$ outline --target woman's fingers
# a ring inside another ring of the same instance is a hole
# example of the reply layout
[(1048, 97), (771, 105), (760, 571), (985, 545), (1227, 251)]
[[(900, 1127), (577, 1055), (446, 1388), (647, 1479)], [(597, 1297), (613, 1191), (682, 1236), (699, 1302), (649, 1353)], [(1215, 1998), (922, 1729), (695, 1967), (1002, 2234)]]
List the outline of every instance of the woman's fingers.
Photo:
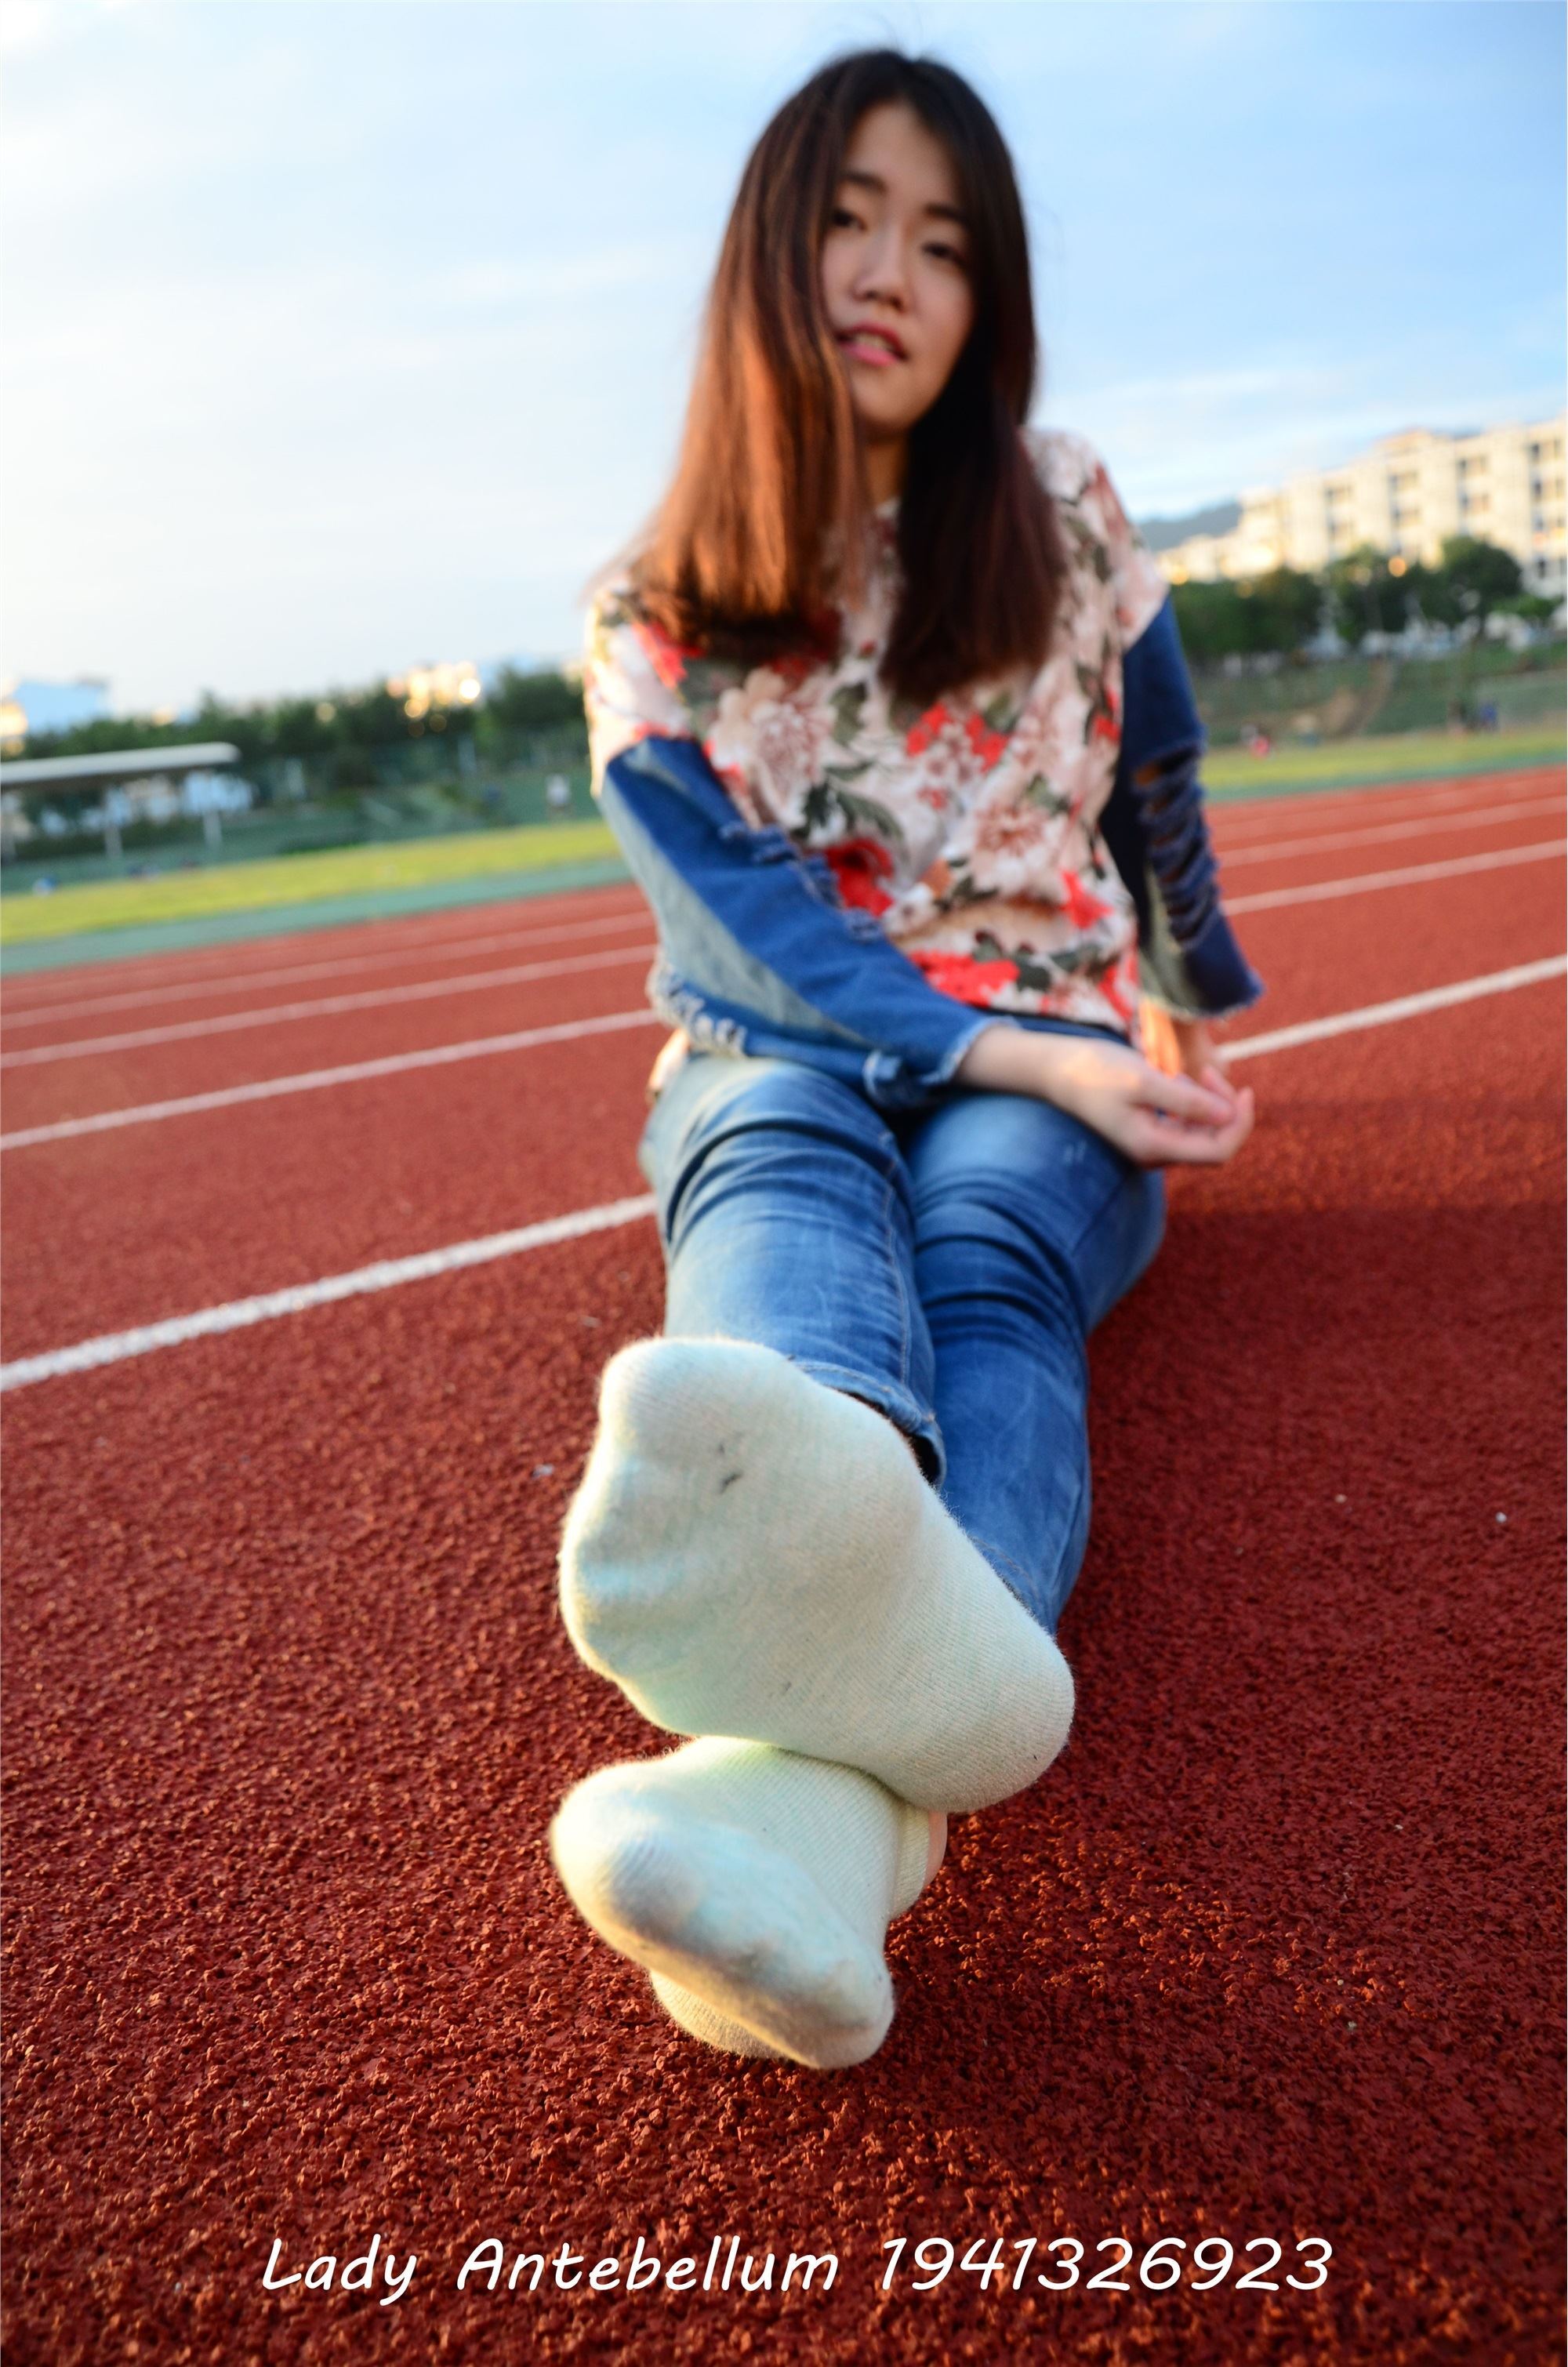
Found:
[[(1128, 1156), (1149, 1167), (1168, 1163), (1220, 1164), (1234, 1156), (1250, 1131), (1254, 1116), (1251, 1093), (1235, 1088), (1214, 1063), (1206, 1063), (1201, 1079), (1179, 1072), (1169, 1074), (1130, 1046), (1112, 1048), (1058, 1037), (1052, 1045), (1040, 1088), (1042, 1093), (1105, 1136)], [(1005, 1048), (1010, 1048), (1002, 1030), (997, 1032)]]
[(1224, 1123), (1233, 1114), (1234, 1100), (1224, 1087), (1209, 1087), (1183, 1075), (1171, 1076), (1150, 1066), (1136, 1095), (1140, 1102), (1172, 1117), (1209, 1126)]
[(1132, 1153), (1146, 1164), (1183, 1163), (1199, 1164), (1222, 1164), (1233, 1158), (1251, 1132), (1255, 1116), (1255, 1098), (1250, 1088), (1243, 1088), (1237, 1093), (1235, 1111), (1223, 1126), (1187, 1122), (1154, 1116), (1147, 1117), (1141, 1131), (1141, 1141)]

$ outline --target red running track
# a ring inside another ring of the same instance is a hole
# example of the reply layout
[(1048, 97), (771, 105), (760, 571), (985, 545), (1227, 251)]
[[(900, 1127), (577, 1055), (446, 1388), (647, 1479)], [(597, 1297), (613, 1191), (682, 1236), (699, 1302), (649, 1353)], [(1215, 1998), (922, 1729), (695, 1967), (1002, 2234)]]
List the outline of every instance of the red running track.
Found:
[[(13, 1241), (72, 1238), (71, 1263), (14, 1255), (6, 1298), (5, 1354), (21, 1358), (88, 1336), (545, 1218), (643, 1189), (633, 1156), (642, 1087), (659, 1034), (637, 1027), (626, 1033), (352, 1083), (341, 1088), (38, 1146), (6, 1159), (6, 1220)], [(5, 1081), (6, 1131), (450, 1043), (638, 1008), (647, 962), (612, 939), (615, 965), (435, 1002), (403, 1003), (10, 1071)], [(1535, 859), (1516, 866), (1251, 913), (1242, 925), (1269, 992), (1236, 1033), (1257, 1032), (1555, 953), (1562, 945), (1562, 863)], [(1484, 810), (1466, 833), (1446, 829), (1429, 844), (1338, 845), (1356, 816), (1319, 816), (1302, 799), (1287, 812), (1226, 811), (1221, 848), (1333, 841), (1333, 853), (1235, 867), (1238, 897), (1365, 878), (1434, 855), (1444, 863), (1532, 847), (1561, 834), (1561, 797), (1551, 778), (1531, 800), (1541, 811), (1498, 824)], [(330, 984), (376, 992), (385, 981), (378, 971)], [(1381, 796), (1360, 827), (1385, 828), (1393, 817)], [(586, 898), (571, 900), (579, 923), (602, 919)], [(627, 916), (626, 890), (611, 889), (611, 915)]]
[[(596, 1373), (615, 1346), (660, 1324), (660, 1259), (649, 1223), (27, 1388), (8, 1399), (7, 2352), (12, 2362), (786, 2359), (929, 2361), (1538, 2362), (1560, 2356), (1560, 1348), (1561, 990), (1551, 982), (1258, 1059), (1259, 1128), (1232, 1169), (1172, 1175), (1170, 1231), (1155, 1268), (1093, 1340), (1096, 1521), (1062, 1639), (1080, 1681), (1074, 1742), (1034, 1793), (956, 1825), (944, 1872), (890, 1939), (899, 2016), (872, 2063), (833, 2077), (716, 2057), (671, 2032), (643, 1980), (580, 1925), (549, 1873), (543, 1827), (568, 1784), (602, 1761), (668, 1746), (573, 1659), (553, 1610), (555, 1535), (591, 1435)], [(6, 1153), (14, 1354), (638, 1190), (631, 1151), (656, 1031), (634, 1032)], [(1254, 914), (1240, 926), (1270, 991), (1249, 1033), (1559, 951), (1561, 866), (1544, 863)], [(639, 2236), (659, 2255), (836, 2253), (834, 2287), (770, 2294), (454, 2290), (470, 2247), (629, 2255)], [(935, 2293), (879, 2292), (886, 2239), (1081, 2240), (1076, 2290), (999, 2289), (955, 2268)], [(1274, 2284), (1162, 2293), (1136, 2281), (1150, 2243), (1221, 2237), (1283, 2245)], [(420, 2263), (403, 2301), (261, 2284), (275, 2237), (281, 2272), (363, 2254), (373, 2236)], [(1232, 895), (1510, 842), (1491, 832), (1226, 871)], [(114, 1078), (75, 1060), (78, 1112), (137, 1101), (159, 1048)], [(232, 1081), (290, 1068), (257, 1033), (195, 1045)], [(614, 1007), (570, 978), (496, 1025)], [(310, 960), (414, 948), (357, 930), (310, 942)], [(1220, 844), (1264, 844), (1274, 804), (1223, 812)], [(25, 982), (62, 1001), (110, 991), (118, 968)], [(1120, 2237), (1134, 2248), (1131, 2293), (1084, 2290)], [(355, 1059), (374, 1014), (334, 1022), (329, 1058)], [(1310, 2282), (1301, 2237), (1333, 2245), (1325, 2284)], [(1290, 826), (1326, 827), (1325, 801), (1300, 800)], [(186, 957), (124, 975), (178, 983)]]

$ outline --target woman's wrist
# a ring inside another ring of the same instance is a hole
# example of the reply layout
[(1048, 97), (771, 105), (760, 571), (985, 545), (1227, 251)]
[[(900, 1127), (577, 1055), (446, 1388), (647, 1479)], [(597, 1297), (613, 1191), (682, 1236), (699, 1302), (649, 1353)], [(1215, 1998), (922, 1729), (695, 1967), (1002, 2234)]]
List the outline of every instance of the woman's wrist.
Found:
[(1201, 1078), (1165, 1074), (1132, 1044), (1030, 1030), (1004, 1021), (982, 1028), (970, 1044), (954, 1075), (959, 1084), (1038, 1098), (1074, 1116), (1139, 1164), (1223, 1163), (1235, 1153), (1250, 1131), (1254, 1115), (1252, 1094), (1230, 1087), (1212, 1062)]
[(966, 1088), (1028, 1094), (1036, 1098), (1054, 1099), (1052, 1086), (1060, 1070), (1060, 1040), (1047, 1033), (1030, 1031), (1004, 1020), (985, 1027), (972, 1041), (955, 1073), (954, 1082)]

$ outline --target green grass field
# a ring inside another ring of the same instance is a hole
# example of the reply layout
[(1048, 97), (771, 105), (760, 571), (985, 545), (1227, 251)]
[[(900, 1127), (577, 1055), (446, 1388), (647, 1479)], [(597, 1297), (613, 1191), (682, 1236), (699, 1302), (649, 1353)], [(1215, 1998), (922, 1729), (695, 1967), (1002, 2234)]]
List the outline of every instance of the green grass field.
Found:
[[(528, 873), (615, 856), (615, 842), (603, 822), (582, 821), (479, 832), (208, 867), (147, 879), (120, 879), (65, 888), (47, 896), (12, 895), (0, 903), (0, 945), (20, 946), (57, 937), (251, 912), (355, 895), (371, 896), (500, 875)], [(1204, 778), (1211, 796), (1224, 800), (1287, 792), (1497, 770), (1561, 757), (1564, 737), (1561, 727), (1464, 738), (1435, 732), (1280, 750), (1262, 759), (1234, 751), (1216, 753), (1205, 764)]]
[(1311, 746), (1278, 746), (1262, 759), (1234, 748), (1210, 754), (1203, 766), (1203, 780), (1210, 795), (1262, 794), (1272, 790), (1393, 782), (1406, 778), (1486, 772), (1561, 758), (1564, 748), (1564, 728), (1557, 724), (1468, 737), (1438, 730), (1383, 737), (1375, 735)]
[(0, 907), (0, 944), (19, 945), (59, 935), (234, 913), (502, 874), (516, 874), (615, 855), (616, 844), (606, 825), (593, 821), (462, 833), (268, 860), (222, 865), (147, 879), (111, 880), (60, 889), (48, 896), (8, 897)]

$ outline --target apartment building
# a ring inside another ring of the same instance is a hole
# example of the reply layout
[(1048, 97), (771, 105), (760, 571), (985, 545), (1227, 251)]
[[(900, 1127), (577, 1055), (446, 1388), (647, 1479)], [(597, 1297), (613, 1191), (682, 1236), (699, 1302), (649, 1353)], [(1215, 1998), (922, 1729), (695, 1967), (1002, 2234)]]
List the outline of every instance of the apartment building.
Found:
[(1521, 565), (1527, 587), (1549, 597), (1562, 595), (1568, 570), (1568, 534), (1565, 530), (1564, 436), (1568, 414), (1548, 422), (1506, 425), (1464, 435), (1416, 428), (1381, 439), (1366, 453), (1337, 470), (1294, 476), (1281, 487), (1250, 492), (1243, 497), (1241, 519), (1228, 535), (1192, 538), (1160, 555), (1160, 564), (1172, 583), (1252, 577), (1281, 565), (1313, 573), (1361, 545), (1436, 565), (1447, 537), (1469, 534), (1508, 550)]

